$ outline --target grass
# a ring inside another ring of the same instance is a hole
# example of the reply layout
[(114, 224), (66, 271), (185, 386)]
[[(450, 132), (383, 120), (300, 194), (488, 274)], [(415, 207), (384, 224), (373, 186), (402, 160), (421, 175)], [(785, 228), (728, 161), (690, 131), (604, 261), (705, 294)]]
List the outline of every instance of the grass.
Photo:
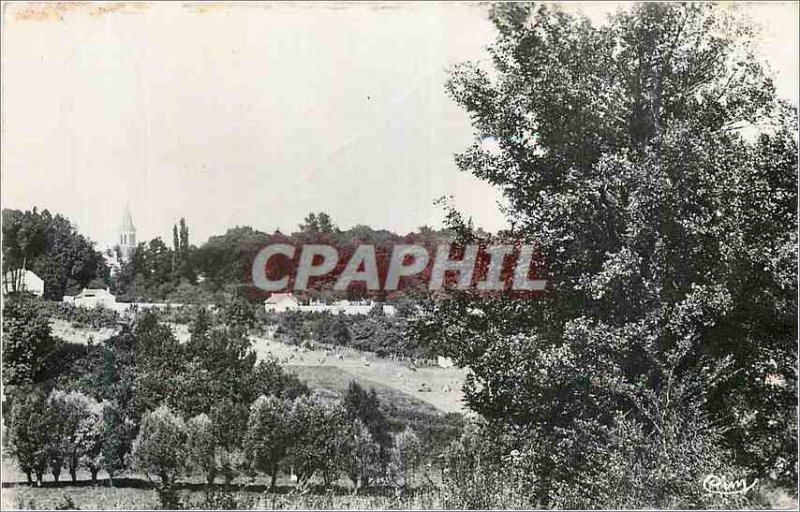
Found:
[[(316, 494), (303, 494), (292, 492), (286, 487), (275, 493), (266, 492), (262, 488), (224, 489), (219, 483), (211, 494), (206, 492), (201, 485), (185, 486), (178, 491), (178, 498), (185, 507), (197, 509), (344, 509), (424, 509), (441, 508), (437, 493), (425, 490), (402, 494), (390, 492), (378, 494), (367, 494), (353, 495), (344, 489)], [(82, 481), (79, 485), (46, 483), (43, 487), (19, 485), (3, 488), (2, 510), (51, 510), (68, 508), (96, 510), (117, 510), (156, 509), (161, 506), (155, 489), (144, 487), (148, 482), (131, 480), (118, 480), (113, 488), (101, 483), (93, 487)]]
[(332, 398), (340, 398), (347, 389), (350, 382), (354, 380), (366, 389), (374, 388), (392, 429), (398, 431), (408, 426), (418, 433), (422, 441), (432, 453), (439, 453), (454, 439), (459, 435), (464, 424), (464, 417), (457, 413), (445, 413), (427, 402), (421, 400), (390, 385), (356, 376), (346, 369), (327, 366), (287, 366), (287, 371), (293, 372), (302, 380), (306, 381), (310, 388)]

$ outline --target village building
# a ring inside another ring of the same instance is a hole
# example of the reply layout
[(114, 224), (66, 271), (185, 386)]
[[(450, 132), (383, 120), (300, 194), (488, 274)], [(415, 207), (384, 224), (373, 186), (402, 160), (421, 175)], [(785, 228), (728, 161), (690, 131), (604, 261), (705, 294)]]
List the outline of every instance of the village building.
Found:
[(85, 288), (78, 294), (74, 296), (64, 296), (62, 300), (67, 303), (71, 303), (77, 306), (92, 308), (99, 305), (113, 310), (117, 304), (116, 298), (108, 289), (94, 288)]
[(264, 302), (266, 312), (284, 312), (298, 309), (300, 305), (299, 301), (290, 293), (273, 293)]
[[(342, 300), (329, 304), (317, 301), (312, 301), (307, 304), (301, 304), (299, 300), (291, 293), (274, 293), (264, 301), (265, 309), (268, 312), (283, 312), (288, 311), (315, 312), (322, 313), (327, 312), (336, 315), (342, 314), (347, 315), (367, 315), (378, 303), (371, 300), (354, 301)], [(388, 316), (393, 316), (396, 312), (396, 308), (391, 305), (382, 305), (383, 313)]]
[(6, 294), (14, 292), (26, 292), (38, 297), (44, 296), (44, 281), (32, 271), (28, 270), (7, 271), (3, 276), (3, 293)]

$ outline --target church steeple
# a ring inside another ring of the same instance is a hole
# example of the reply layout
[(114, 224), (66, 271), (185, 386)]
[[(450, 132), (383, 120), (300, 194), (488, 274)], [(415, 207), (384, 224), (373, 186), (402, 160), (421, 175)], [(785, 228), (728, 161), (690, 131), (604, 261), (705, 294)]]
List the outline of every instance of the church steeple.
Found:
[(120, 235), (119, 244), (122, 254), (123, 259), (129, 260), (136, 246), (136, 230), (134, 226), (130, 209), (127, 205), (123, 214), (122, 223), (120, 229)]

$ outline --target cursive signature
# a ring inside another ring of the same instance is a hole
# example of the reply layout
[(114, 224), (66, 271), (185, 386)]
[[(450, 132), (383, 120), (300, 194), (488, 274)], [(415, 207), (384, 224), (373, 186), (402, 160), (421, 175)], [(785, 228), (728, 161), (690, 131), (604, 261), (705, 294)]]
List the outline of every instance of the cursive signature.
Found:
[(748, 486), (746, 479), (742, 478), (737, 480), (728, 481), (726, 477), (710, 474), (702, 481), (703, 488), (708, 492), (716, 494), (724, 495), (745, 494), (753, 488), (758, 483), (758, 479), (754, 479)]

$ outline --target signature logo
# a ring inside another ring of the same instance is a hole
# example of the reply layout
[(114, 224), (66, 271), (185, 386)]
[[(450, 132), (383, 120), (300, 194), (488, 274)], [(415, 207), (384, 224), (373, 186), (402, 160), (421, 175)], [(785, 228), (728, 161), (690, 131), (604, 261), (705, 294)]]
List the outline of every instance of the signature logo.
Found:
[(725, 495), (745, 494), (757, 485), (759, 479), (755, 479), (748, 485), (745, 478), (730, 481), (724, 476), (719, 476), (711, 474), (706, 476), (702, 483), (704, 490), (711, 493)]

